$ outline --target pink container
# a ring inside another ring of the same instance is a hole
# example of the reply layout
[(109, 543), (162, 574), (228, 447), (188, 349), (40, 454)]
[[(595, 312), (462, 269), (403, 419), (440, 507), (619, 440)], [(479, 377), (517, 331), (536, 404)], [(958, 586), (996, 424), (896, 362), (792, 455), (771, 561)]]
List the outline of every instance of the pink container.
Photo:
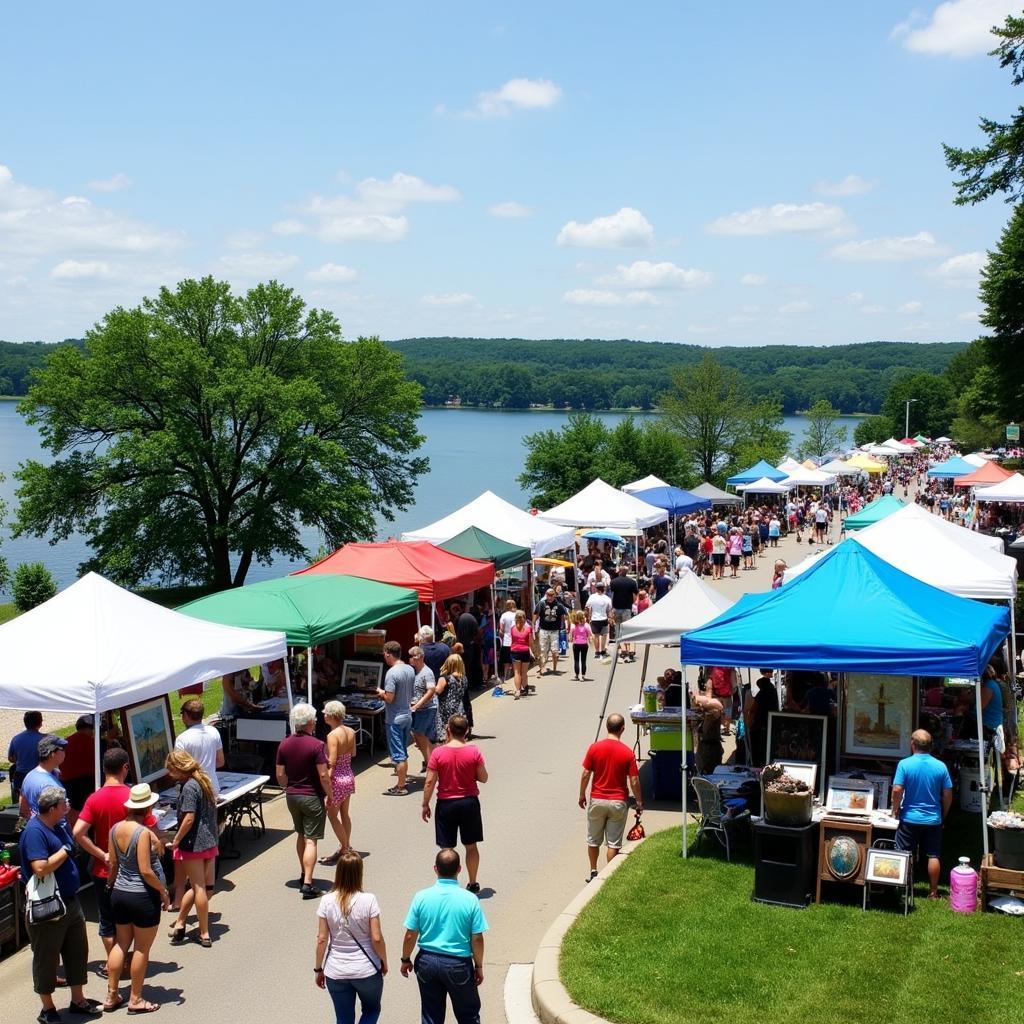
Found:
[(978, 906), (978, 874), (970, 865), (969, 857), (960, 857), (958, 867), (952, 869), (950, 877), (951, 907), (953, 911), (963, 913), (972, 913), (976, 911)]

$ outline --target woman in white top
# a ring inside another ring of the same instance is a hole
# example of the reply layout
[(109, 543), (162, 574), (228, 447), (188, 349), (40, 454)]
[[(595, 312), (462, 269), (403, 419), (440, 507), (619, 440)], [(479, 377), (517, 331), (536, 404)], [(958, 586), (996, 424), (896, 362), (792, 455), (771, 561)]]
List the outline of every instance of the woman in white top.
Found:
[(500, 638), (499, 673), (502, 683), (506, 682), (509, 677), (508, 668), (512, 666), (511, 647), (511, 630), (515, 622), (517, 608), (515, 600), (509, 599), (505, 602), (504, 611), (499, 620), (498, 627)]
[(380, 1016), (384, 974), (388, 973), (387, 954), (381, 928), (379, 907), (375, 895), (362, 891), (363, 861), (357, 852), (349, 850), (342, 854), (337, 864), (333, 889), (322, 897), (318, 909), (318, 929), (315, 959), (315, 979), (318, 987), (327, 989), (334, 1005), (337, 1024), (355, 1024), (355, 1002), (358, 995), (361, 1011), (360, 1024), (377, 1024)]

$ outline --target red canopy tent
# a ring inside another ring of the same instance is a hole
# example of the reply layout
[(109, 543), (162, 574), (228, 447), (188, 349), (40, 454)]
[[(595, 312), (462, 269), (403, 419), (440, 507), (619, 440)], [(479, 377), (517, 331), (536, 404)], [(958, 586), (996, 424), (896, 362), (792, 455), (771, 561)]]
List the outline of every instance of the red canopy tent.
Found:
[(1000, 483), (1013, 474), (994, 462), (990, 461), (979, 467), (973, 473), (954, 479), (954, 487), (972, 487)]
[(389, 541), (380, 543), (352, 543), (345, 545), (324, 559), (294, 574), (315, 573), (345, 574), (416, 590), (421, 603), (431, 603), (493, 585), (495, 568), (491, 562), (467, 558), (451, 553), (425, 541)]

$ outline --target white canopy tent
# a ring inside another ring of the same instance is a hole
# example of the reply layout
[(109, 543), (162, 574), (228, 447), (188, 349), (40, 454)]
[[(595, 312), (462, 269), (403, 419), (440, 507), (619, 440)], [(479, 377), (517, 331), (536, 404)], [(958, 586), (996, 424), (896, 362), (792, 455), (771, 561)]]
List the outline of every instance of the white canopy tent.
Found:
[(804, 468), (800, 462), (788, 455), (776, 468), (783, 473), (789, 474), (796, 470)]
[(979, 501), (1012, 503), (1019, 503), (1024, 502), (1024, 477), (1019, 473), (1015, 473), (1000, 483), (984, 487), (980, 487), (975, 490), (975, 499)]
[(518, 508), (490, 491), (486, 491), (471, 502), (440, 520), (416, 530), (401, 534), (404, 541), (428, 541), (435, 544), (442, 544), (470, 527), (474, 526), (500, 539), (521, 547), (529, 547), (534, 558), (575, 546), (574, 530), (562, 528)]
[(986, 465), (989, 460), (977, 452), (961, 456), (963, 460), (973, 466), (978, 467)]
[(656, 487), (666, 487), (671, 485), (656, 476), (651, 474), (646, 477), (632, 482), (622, 486), (621, 490), (630, 493), (644, 490)]
[(546, 522), (575, 527), (583, 526), (613, 530), (636, 535), (646, 528), (668, 520), (668, 512), (647, 503), (610, 485), (599, 478), (593, 481), (579, 492), (560, 504), (538, 516)]
[(711, 500), (713, 505), (738, 505), (742, 503), (742, 499), (738, 496), (722, 490), (709, 482), (704, 482), (693, 488), (691, 491), (694, 495)]
[(889, 448), (893, 451), (899, 454), (911, 454), (916, 451), (916, 447), (904, 443), (892, 437), (881, 443), (881, 447)]
[[(50, 600), (0, 627), (0, 708), (97, 715), (162, 696), (173, 691), (277, 659), (286, 659), (287, 647), (285, 633), (229, 627), (200, 620), (160, 606), (115, 585), (95, 573), (89, 573)], [(95, 729), (98, 782), (100, 728)]]
[(789, 485), (785, 481), (777, 483), (768, 479), (766, 476), (749, 484), (740, 484), (736, 485), (736, 489), (747, 494), (787, 494), (792, 490), (795, 485)]
[(817, 469), (813, 470), (801, 467), (793, 472), (781, 483), (790, 487), (809, 486), (823, 487), (836, 484), (836, 475)]
[(863, 475), (864, 471), (856, 466), (852, 466), (840, 459), (833, 459), (819, 467), (821, 471), (839, 477), (847, 476), (854, 477)]

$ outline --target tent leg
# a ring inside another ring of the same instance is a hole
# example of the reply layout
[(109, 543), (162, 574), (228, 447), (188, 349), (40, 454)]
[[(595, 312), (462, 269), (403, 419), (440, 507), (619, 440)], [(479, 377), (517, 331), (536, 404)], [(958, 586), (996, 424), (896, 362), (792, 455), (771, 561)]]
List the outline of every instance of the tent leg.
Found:
[(493, 669), (495, 682), (498, 682), (498, 643), (496, 605), (496, 595), (493, 581), (490, 585), (490, 593), (492, 613), (492, 636), (494, 652), (493, 659)]
[(989, 795), (986, 770), (985, 746), (983, 729), (981, 699), (981, 678), (977, 677), (976, 685), (976, 719), (978, 742), (980, 788), (984, 795), (984, 806), (980, 817), (981, 823), (983, 846), (983, 858), (987, 858), (989, 852), (987, 826)]
[(98, 696), (95, 703), (94, 720), (94, 756), (95, 760), (94, 769), (94, 774), (95, 784), (97, 791), (103, 784), (103, 780), (101, 758), (100, 754), (101, 744), (102, 718), (99, 709)]
[(288, 703), (289, 715), (294, 704), (292, 685), (290, 677), (290, 673), (288, 651), (286, 646), (286, 651), (284, 660), (286, 691), (286, 695)]
[(638, 697), (638, 703), (642, 702), (643, 698), (643, 690), (647, 675), (649, 662), (650, 644), (646, 644), (644, 648), (644, 655), (642, 664), (640, 686)]
[(307, 701), (311, 706), (313, 703), (313, 648), (311, 646), (307, 648)]
[(613, 659), (601, 711), (599, 716), (599, 720), (595, 738), (595, 743), (600, 739), (601, 729), (601, 725), (604, 721), (608, 705), (618, 659), (619, 650), (619, 646), (617, 643)]

